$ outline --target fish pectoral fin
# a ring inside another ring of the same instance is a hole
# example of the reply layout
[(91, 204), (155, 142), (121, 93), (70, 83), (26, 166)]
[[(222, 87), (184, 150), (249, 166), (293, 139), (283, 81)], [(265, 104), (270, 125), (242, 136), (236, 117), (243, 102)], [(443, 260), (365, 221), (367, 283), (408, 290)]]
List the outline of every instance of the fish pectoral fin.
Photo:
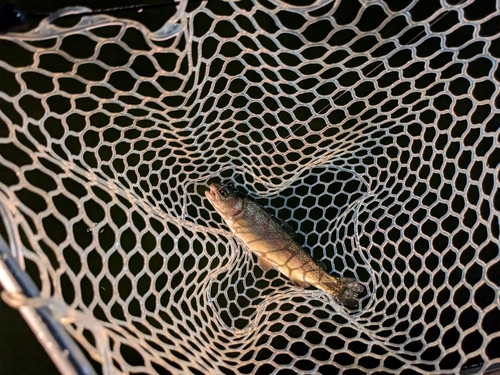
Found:
[(259, 267), (265, 272), (269, 271), (269, 270), (273, 269), (273, 265), (268, 260), (261, 256), (260, 258), (259, 256), (258, 263)]
[(310, 285), (306, 282), (301, 280), (296, 280), (298, 279), (291, 278), (291, 280), (295, 286), (305, 288), (306, 288)]

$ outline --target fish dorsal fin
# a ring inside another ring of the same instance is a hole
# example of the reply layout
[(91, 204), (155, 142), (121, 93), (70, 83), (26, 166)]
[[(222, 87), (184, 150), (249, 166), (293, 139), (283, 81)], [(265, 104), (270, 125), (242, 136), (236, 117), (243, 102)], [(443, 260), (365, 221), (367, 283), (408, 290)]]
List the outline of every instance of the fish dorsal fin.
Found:
[(286, 232), (292, 237), (295, 237), (295, 232), (291, 225), (284, 221), (277, 219), (279, 222), (282, 229)]
[(258, 263), (259, 267), (265, 272), (269, 271), (269, 270), (273, 269), (273, 265), (265, 258), (262, 255), (260, 258), (259, 256)]
[(280, 219), (275, 216), (271, 214), (270, 214), (274, 221), (288, 234), (292, 237), (294, 238), (295, 236), (295, 232), (292, 226), (285, 221)]
[(270, 216), (281, 228), (283, 230), (293, 238), (295, 238), (295, 231), (292, 226), (285, 221), (279, 218), (272, 213), (267, 209), (266, 210), (266, 211)]
[(327, 271), (327, 266), (321, 261), (320, 261), (317, 263), (319, 267), (323, 269), (325, 271)]

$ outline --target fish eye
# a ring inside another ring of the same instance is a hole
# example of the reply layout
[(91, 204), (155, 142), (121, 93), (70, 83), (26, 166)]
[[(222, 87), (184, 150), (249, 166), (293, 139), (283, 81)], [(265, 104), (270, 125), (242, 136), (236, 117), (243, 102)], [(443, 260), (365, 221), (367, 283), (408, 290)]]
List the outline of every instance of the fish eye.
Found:
[(220, 190), (220, 195), (224, 198), (226, 198), (229, 194), (229, 190), (225, 187), (221, 189)]

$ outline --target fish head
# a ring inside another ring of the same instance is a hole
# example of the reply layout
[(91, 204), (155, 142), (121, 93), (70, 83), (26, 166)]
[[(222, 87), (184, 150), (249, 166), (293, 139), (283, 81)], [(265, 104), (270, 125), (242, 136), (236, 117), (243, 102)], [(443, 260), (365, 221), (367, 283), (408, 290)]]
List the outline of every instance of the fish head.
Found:
[(244, 204), (244, 197), (241, 192), (240, 192), (232, 186), (227, 184), (222, 185), (214, 183), (209, 186), (209, 190), (205, 190), (205, 195), (211, 204), (224, 220), (230, 220), (242, 212)]

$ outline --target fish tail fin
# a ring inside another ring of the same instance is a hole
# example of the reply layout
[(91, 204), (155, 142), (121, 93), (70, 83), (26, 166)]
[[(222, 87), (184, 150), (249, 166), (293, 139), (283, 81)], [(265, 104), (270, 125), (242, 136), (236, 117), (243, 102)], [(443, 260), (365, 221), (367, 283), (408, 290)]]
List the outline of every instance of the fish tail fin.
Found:
[(344, 284), (344, 288), (336, 298), (343, 304), (350, 307), (358, 307), (359, 301), (357, 297), (358, 293), (363, 293), (364, 289), (363, 285), (361, 284), (353, 278), (342, 277), (342, 278), (337, 279)]

